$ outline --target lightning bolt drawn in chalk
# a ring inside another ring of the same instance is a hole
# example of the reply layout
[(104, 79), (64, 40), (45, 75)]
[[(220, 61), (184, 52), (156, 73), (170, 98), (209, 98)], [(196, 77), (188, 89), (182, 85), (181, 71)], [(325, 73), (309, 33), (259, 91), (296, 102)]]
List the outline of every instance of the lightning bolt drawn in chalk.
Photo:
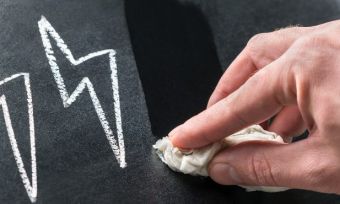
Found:
[(28, 109), (29, 129), (30, 143), (31, 155), (31, 165), (32, 181), (32, 185), (27, 175), (21, 155), (18, 146), (13, 128), (7, 103), (5, 94), (0, 96), (0, 105), (2, 108), (3, 113), (6, 127), (12, 149), (17, 166), (23, 183), (27, 193), (31, 202), (35, 202), (37, 197), (37, 180), (36, 159), (35, 136), (34, 121), (33, 110), (32, 95), (30, 85), (29, 73), (18, 73), (0, 81), (0, 86), (1, 86), (8, 82), (23, 76), (27, 97), (27, 105)]
[[(125, 156), (125, 150), (122, 127), (121, 116), (117, 71), (117, 67), (115, 57), (115, 51), (112, 49), (103, 50), (91, 53), (76, 60), (67, 45), (43, 15), (38, 23), (40, 34), (47, 58), (62, 99), (64, 107), (67, 108), (75, 102), (78, 96), (87, 88), (97, 115), (115, 156), (121, 168), (126, 167)], [(111, 79), (113, 94), (114, 109), (117, 133), (118, 143), (117, 143), (112, 130), (95, 91), (92, 83), (88, 77), (84, 77), (72, 93), (70, 94), (66, 87), (53, 51), (49, 36), (56, 42), (56, 45), (65, 56), (68, 61), (75, 66), (93, 58), (104, 55), (108, 55), (111, 74)]]

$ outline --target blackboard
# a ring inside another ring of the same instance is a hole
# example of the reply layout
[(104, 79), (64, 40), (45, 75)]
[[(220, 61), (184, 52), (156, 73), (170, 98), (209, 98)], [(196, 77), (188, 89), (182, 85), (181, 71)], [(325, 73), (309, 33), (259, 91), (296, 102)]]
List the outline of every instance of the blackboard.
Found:
[(193, 177), (173, 172), (160, 162), (151, 147), (156, 140), (164, 135), (173, 127), (203, 109), (208, 98), (222, 72), (254, 33), (268, 31), (291, 24), (311, 25), (337, 18), (337, 1), (274, 1), (266, 0), (257, 3), (249, 0), (237, 1), (161, 0), (125, 0), (61, 0), (57, 1), (47, 0), (1, 0), (0, 5), (0, 175), (0, 203), (187, 203), (330, 203), (340, 203), (339, 196), (300, 190), (290, 190), (286, 192), (273, 194), (258, 192), (248, 193), (238, 187), (217, 185), (208, 178)]

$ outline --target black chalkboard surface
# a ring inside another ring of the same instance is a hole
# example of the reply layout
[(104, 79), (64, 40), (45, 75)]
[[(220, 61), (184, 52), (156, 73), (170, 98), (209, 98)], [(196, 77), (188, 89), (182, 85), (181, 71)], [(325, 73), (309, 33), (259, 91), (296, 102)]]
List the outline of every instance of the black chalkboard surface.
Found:
[(160, 162), (152, 149), (152, 144), (175, 126), (204, 108), (208, 98), (222, 72), (253, 34), (292, 24), (310, 25), (337, 18), (337, 1), (275, 1), (267, 0), (259, 2), (249, 1), (149, 0), (145, 1), (135, 0), (56, 0), (1, 0), (0, 5), (0, 171), (0, 203), (211, 203), (340, 203), (339, 196), (300, 190), (293, 190), (272, 194), (257, 192), (248, 193), (238, 187), (217, 185), (208, 178), (193, 177), (173, 172)]

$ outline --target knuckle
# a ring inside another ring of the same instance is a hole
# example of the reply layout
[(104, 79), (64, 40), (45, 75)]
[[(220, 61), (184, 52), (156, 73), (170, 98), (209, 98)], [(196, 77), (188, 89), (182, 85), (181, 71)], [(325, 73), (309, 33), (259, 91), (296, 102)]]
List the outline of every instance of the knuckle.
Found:
[(329, 44), (329, 40), (328, 37), (320, 34), (312, 34), (314, 35), (310, 35), (302, 37), (298, 40), (297, 41), (298, 46), (305, 51), (311, 48), (321, 47)]
[(275, 32), (271, 32), (273, 33), (260, 33), (253, 36), (248, 42), (245, 49), (245, 52), (252, 61), (253, 63), (258, 69), (263, 67), (271, 62), (272, 58), (270, 53), (268, 53), (268, 47), (270, 43), (270, 42), (275, 41), (276, 36)]
[(246, 116), (245, 118), (243, 113), (242, 115), (242, 112), (239, 110), (235, 109), (231, 109), (228, 111), (230, 111), (233, 117), (233, 120), (237, 121), (237, 123), (243, 125), (241, 126), (246, 126), (250, 123), (249, 122)]
[(257, 45), (257, 44), (262, 42), (267, 38), (268, 34), (269, 33), (259, 33), (250, 38), (249, 42), (248, 40), (248, 45)]
[(216, 91), (217, 94), (221, 96), (223, 96), (223, 98), (229, 95), (234, 91), (232, 87), (231, 88), (230, 83), (222, 83)]
[(325, 47), (331, 47), (328, 37), (321, 35), (310, 35), (299, 38), (292, 46), (292, 48), (290, 51), (290, 61), (292, 62), (292, 66), (294, 73), (299, 74), (310, 77), (311, 74), (318, 75), (318, 70), (321, 70), (323, 64), (329, 57), (325, 51)]
[(251, 37), (246, 46), (247, 53), (252, 57), (259, 55), (259, 51), (261, 47), (265, 41), (268, 37), (269, 34), (267, 33), (261, 33), (257, 34), (252, 37)]
[(298, 25), (292, 25), (282, 28), (278, 29), (275, 31), (273, 32), (275, 33), (282, 36), (286, 36), (291, 33), (297, 33), (301, 32), (305, 30), (305, 28)]
[(254, 153), (251, 157), (249, 161), (248, 168), (248, 172), (250, 172), (250, 179), (253, 184), (259, 185), (263, 185), (276, 186), (277, 184), (274, 178), (276, 178), (274, 176), (272, 167), (266, 158), (264, 154), (260, 153)]

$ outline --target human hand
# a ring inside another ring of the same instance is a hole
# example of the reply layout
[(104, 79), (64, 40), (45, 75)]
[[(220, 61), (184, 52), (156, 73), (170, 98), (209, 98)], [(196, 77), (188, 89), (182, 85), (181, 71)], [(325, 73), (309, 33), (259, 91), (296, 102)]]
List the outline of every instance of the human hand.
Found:
[(259, 142), (251, 142), (240, 144), (222, 151), (216, 155), (209, 165), (209, 174), (212, 179), (221, 184), (230, 185), (243, 185), (280, 186), (340, 194), (340, 37), (340, 21), (335, 21), (312, 27), (292, 27), (269, 33), (258, 34), (251, 39), (245, 48), (228, 68), (220, 80), (208, 103), (208, 108), (179, 126), (169, 133), (173, 145), (182, 148), (198, 148), (219, 140), (250, 125), (261, 123), (276, 115), (268, 130), (275, 132), (286, 138), (300, 134), (307, 128), (310, 134), (307, 139), (289, 144), (278, 144)]

